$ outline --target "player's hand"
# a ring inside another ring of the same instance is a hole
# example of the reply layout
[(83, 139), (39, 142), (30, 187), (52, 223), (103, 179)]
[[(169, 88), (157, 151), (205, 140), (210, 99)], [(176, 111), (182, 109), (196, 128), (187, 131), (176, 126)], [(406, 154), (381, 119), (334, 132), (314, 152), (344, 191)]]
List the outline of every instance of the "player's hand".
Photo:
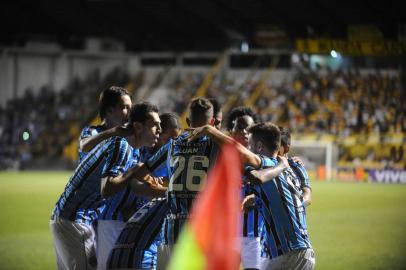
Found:
[(288, 160), (285, 156), (277, 156), (277, 158), (280, 164), (282, 164), (285, 168), (289, 168), (290, 166)]
[(303, 162), (298, 156), (294, 156), (293, 158), (292, 156), (292, 160), (296, 163), (297, 163), (302, 166), (304, 167), (304, 163)]
[(244, 175), (245, 175), (246, 179), (246, 181), (252, 184), (262, 184), (262, 181), (259, 176), (259, 172), (256, 170), (252, 170), (250, 171), (246, 171)]
[(160, 185), (159, 180), (159, 178), (157, 177), (155, 177), (148, 175), (144, 178), (144, 181), (150, 185), (151, 186)]
[(206, 126), (195, 128), (193, 128), (185, 129), (190, 132), (189, 133), (187, 137), (186, 136), (187, 142), (191, 142), (199, 138), (207, 135), (207, 132), (209, 127), (206, 124)]
[(163, 177), (151, 177), (151, 181), (149, 181), (151, 186), (163, 186)]
[(147, 181), (152, 189), (157, 190), (164, 190), (168, 189), (163, 185), (163, 177), (152, 177)]
[(133, 131), (132, 126), (130, 123), (125, 123), (124, 125), (115, 127), (114, 129), (115, 129), (114, 131), (117, 136), (123, 137), (127, 137), (133, 135)]
[(242, 203), (241, 210), (246, 213), (254, 209), (255, 205), (255, 196), (256, 195), (252, 194), (245, 197)]
[(162, 185), (164, 187), (168, 187), (169, 183), (169, 179), (166, 177), (161, 177)]

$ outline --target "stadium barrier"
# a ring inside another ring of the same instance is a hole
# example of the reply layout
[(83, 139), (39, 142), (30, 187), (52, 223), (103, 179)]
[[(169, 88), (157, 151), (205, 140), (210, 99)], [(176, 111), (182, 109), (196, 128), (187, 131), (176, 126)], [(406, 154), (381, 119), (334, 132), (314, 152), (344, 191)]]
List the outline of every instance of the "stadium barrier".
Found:
[(368, 171), (368, 180), (369, 182), (382, 183), (393, 183), (406, 184), (406, 170), (389, 169), (377, 170), (372, 169)]
[(359, 167), (338, 167), (336, 171), (335, 179), (346, 182), (353, 181), (375, 183), (398, 184), (406, 184), (406, 170), (402, 169), (394, 169), (390, 168), (384, 169), (375, 169)]

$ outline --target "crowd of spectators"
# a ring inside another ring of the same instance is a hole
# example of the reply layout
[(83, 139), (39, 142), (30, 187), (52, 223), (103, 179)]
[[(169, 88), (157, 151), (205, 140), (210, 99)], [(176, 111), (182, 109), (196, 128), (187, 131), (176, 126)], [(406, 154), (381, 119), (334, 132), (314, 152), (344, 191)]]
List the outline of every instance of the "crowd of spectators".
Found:
[(277, 84), (263, 83), (261, 86), (259, 80), (252, 80), (250, 75), (245, 81), (241, 82), (242, 78), (226, 78), (210, 86), (208, 92), (210, 96), (215, 97), (224, 103), (235, 93), (235, 102), (230, 108), (245, 104), (259, 89), (259, 94), (253, 101), (253, 107), (260, 116), (262, 121), (271, 121), (281, 126), (287, 127), (300, 137), (309, 134), (316, 135), (313, 139), (329, 136), (339, 148), (339, 159), (350, 162), (361, 159), (386, 164), (398, 164), (398, 167), (406, 166), (404, 151), (406, 150), (404, 144), (406, 129), (406, 93), (402, 92), (401, 79), (399, 72), (392, 70), (332, 70), (327, 68), (323, 69), (313, 70), (302, 65), (293, 69), (291, 78), (282, 80)]
[[(404, 115), (404, 102), (401, 90), (399, 75), (383, 74), (376, 72), (363, 75), (355, 71), (328, 71), (323, 73), (306, 70), (301, 70), (296, 75), (292, 84), (284, 84), (276, 88), (271, 87), (258, 99), (257, 107), (268, 120), (285, 123), (297, 132), (322, 132), (345, 137), (355, 133), (366, 133), (375, 132), (382, 133), (406, 131), (406, 123)], [(277, 108), (285, 108), (278, 111)]]
[[(290, 78), (281, 80), (279, 84), (264, 83), (252, 105), (263, 121), (271, 121), (288, 128), (297, 134), (328, 134), (340, 139), (356, 135), (363, 139), (369, 134), (378, 134), (380, 144), (385, 143), (385, 138), (394, 134), (406, 134), (405, 95), (402, 90), (399, 72), (376, 71), (362, 72), (355, 70), (312, 70), (304, 66), (295, 67)], [(113, 84), (122, 86), (129, 81), (129, 76), (120, 69), (116, 69), (102, 79), (96, 71), (83, 80), (76, 78), (64, 89), (59, 92), (44, 86), (36, 96), (29, 88), (23, 97), (8, 102), (5, 108), (0, 108), (0, 168), (12, 167), (17, 168), (36, 158), (44, 158), (53, 159), (61, 157), (64, 146), (72, 140), (70, 129), (75, 124), (80, 127), (96, 115), (98, 94), (103, 87)], [(248, 72), (246, 77), (229, 77), (226, 69), (222, 69), (208, 86), (206, 96), (216, 98), (223, 104), (227, 104), (226, 110), (241, 105), (245, 105), (259, 87), (259, 79)], [(206, 74), (201, 72), (175, 73), (170, 80), (163, 80), (164, 74), (160, 74), (161, 78), (159, 82), (165, 81), (169, 94), (165, 98), (165, 111), (172, 111), (180, 115), (184, 112), (187, 104), (204, 81)], [(403, 145), (392, 145), (387, 152), (398, 161), (403, 159)], [(346, 147), (341, 147), (340, 158), (348, 160), (355, 158)], [(375, 148), (371, 148), (364, 156), (373, 159)], [(28, 140), (23, 139), (24, 132), (30, 135)], [(157, 85), (148, 90), (153, 92)]]
[(0, 107), (0, 169), (12, 168), (15, 169), (22, 169), (32, 161), (41, 160), (53, 160), (62, 158), (63, 149), (66, 143), (70, 142), (72, 133), (70, 129), (76, 124), (82, 125), (85, 122), (93, 117), (97, 111), (97, 100), (100, 90), (113, 82), (119, 85), (124, 85), (128, 80), (128, 75), (124, 73), (121, 69), (117, 68), (112, 71), (103, 78), (101, 78), (98, 69), (88, 74), (85, 79), (74, 78), (65, 89), (58, 91), (47, 86), (43, 86), (39, 91), (38, 94), (34, 94), (33, 89), (27, 89), (22, 97), (8, 101), (4, 108)]

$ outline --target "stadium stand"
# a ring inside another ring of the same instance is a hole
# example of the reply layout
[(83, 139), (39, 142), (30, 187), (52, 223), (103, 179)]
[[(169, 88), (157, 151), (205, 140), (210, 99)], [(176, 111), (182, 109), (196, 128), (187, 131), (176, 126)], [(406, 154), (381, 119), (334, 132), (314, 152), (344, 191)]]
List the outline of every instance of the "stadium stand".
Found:
[[(130, 76), (120, 68), (115, 68), (102, 79), (96, 70), (83, 79), (74, 78), (58, 95), (46, 85), (35, 96), (29, 88), (23, 97), (9, 101), (2, 111), (0, 137), (1, 148), (0, 165), (2, 169), (11, 168), (18, 169), (33, 168), (45, 160), (70, 160), (68, 164), (76, 164), (76, 141), (80, 128), (93, 120), (97, 122), (96, 111), (98, 94), (103, 87), (113, 84), (131, 87), (135, 100), (148, 100), (159, 105), (162, 111), (172, 111), (184, 116), (186, 105), (193, 96), (205, 96), (217, 98), (223, 105), (225, 116), (231, 108), (241, 105), (253, 106), (261, 116), (263, 121), (270, 121), (289, 128), (293, 131), (293, 139), (300, 141), (321, 141), (332, 144), (338, 148), (336, 168), (372, 168), (377, 169), (392, 168), (401, 169), (405, 168), (405, 154), (404, 137), (406, 126), (399, 71), (395, 69), (370, 69), (353, 67), (337, 69), (326, 67), (311, 68), (310, 64), (302, 58), (300, 62), (287, 61), (287, 54), (274, 54), (260, 53), (248, 61), (232, 51), (211, 56), (210, 61), (194, 60), (184, 56), (181, 61), (166, 56), (141, 58), (141, 67), (138, 72)], [(21, 135), (26, 130), (30, 137), (29, 142), (23, 140)], [(314, 171), (324, 170), (318, 165), (313, 166)]]
[[(129, 79), (128, 75), (119, 68), (115, 68), (103, 78), (100, 78), (99, 72), (95, 70), (87, 75), (85, 79), (74, 78), (67, 86), (58, 93), (49, 87), (43, 85), (38, 94), (33, 94), (32, 89), (27, 89), (22, 97), (10, 100), (2, 110), (0, 124), (1, 128), (0, 137), (0, 168), (5, 169), (9, 168), (20, 169), (42, 167), (41, 164), (51, 164), (56, 160), (63, 159), (63, 150), (65, 145), (71, 141), (74, 136), (76, 140), (80, 126), (89, 122), (97, 112), (96, 103), (100, 90), (112, 84), (125, 85)], [(26, 137), (21, 136), (26, 132)]]

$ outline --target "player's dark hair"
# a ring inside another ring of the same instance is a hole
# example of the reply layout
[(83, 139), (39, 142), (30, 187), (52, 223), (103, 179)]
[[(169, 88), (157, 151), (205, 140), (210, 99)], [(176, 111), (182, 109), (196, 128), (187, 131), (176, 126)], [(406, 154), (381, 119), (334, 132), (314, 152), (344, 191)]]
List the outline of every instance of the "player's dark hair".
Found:
[(264, 122), (266, 123), (260, 123), (252, 125), (249, 129), (249, 131), (252, 135), (254, 140), (256, 141), (260, 141), (263, 143), (270, 153), (273, 153), (279, 149), (281, 142), (281, 133), (278, 127), (274, 124), (269, 122)]
[(148, 102), (142, 102), (134, 105), (132, 107), (130, 111), (129, 118), (129, 122), (131, 123), (135, 122), (139, 122), (143, 124), (148, 120), (148, 114), (152, 112), (154, 112), (158, 113), (158, 107)]
[(219, 113), (221, 110), (221, 106), (218, 100), (214, 98), (209, 98), (208, 100), (212, 103), (213, 107), (213, 114), (215, 118)]
[(213, 106), (212, 104), (208, 99), (200, 97), (192, 100), (189, 106), (190, 112), (190, 119), (192, 126), (201, 126), (209, 123), (210, 121), (213, 117)]
[(289, 130), (280, 126), (279, 127), (279, 128), (281, 132), (281, 145), (285, 147), (290, 146), (291, 144), (291, 135)]
[(178, 116), (176, 114), (172, 113), (164, 113), (160, 115), (161, 124), (162, 132), (163, 133), (167, 132), (170, 129), (180, 129), (180, 125)]
[(226, 123), (226, 128), (229, 132), (230, 131), (233, 129), (235, 122), (236, 119), (240, 117), (246, 116), (250, 116), (253, 119), (254, 123), (257, 123), (257, 116), (251, 108), (247, 107), (237, 107), (233, 109), (232, 109), (229, 114)]
[(118, 105), (120, 101), (122, 96), (126, 95), (130, 96), (128, 91), (124, 88), (116, 86), (112, 86), (102, 91), (99, 98), (99, 115), (102, 120), (104, 120), (108, 109), (113, 108)]

